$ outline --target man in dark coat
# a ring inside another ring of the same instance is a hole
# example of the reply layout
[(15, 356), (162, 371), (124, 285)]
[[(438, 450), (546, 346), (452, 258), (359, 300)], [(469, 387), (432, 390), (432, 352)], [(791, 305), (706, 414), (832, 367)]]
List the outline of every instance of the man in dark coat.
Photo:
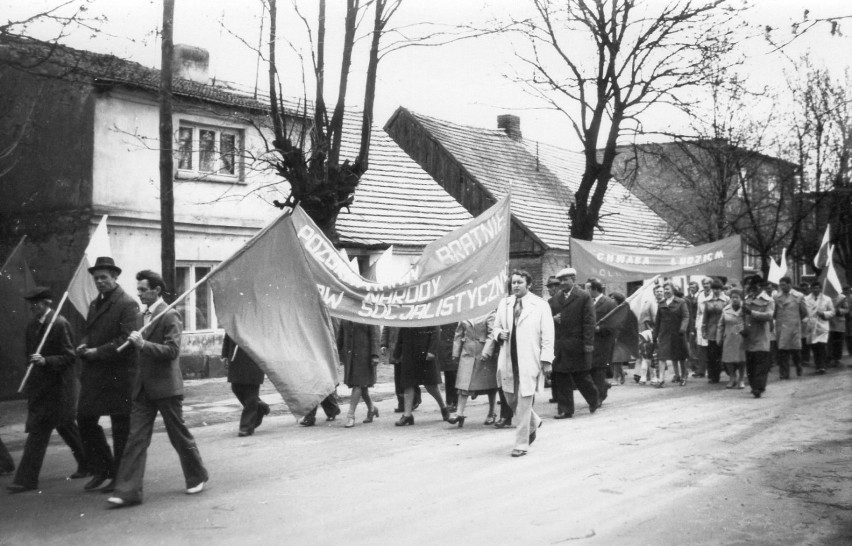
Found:
[[(88, 465), (93, 477), (85, 486), (86, 491), (97, 489), (107, 480), (113, 480), (103, 490), (108, 491), (112, 490), (129, 432), (132, 378), (134, 373), (134, 358), (132, 350), (117, 351), (134, 327), (139, 305), (116, 283), (121, 271), (110, 257), (99, 257), (89, 271), (100, 295), (91, 302), (87, 315), (84, 338), (76, 351), (82, 361), (81, 388), (77, 417)], [(102, 415), (109, 415), (111, 420), (113, 443), (113, 451), (109, 447), (103, 429), (98, 422)]]
[[(74, 417), (77, 389), (74, 367), (74, 348), (70, 326), (66, 319), (58, 314), (53, 318), (54, 311), (50, 307), (53, 297), (48, 287), (36, 287), (25, 295), (33, 317), (26, 330), (26, 352), (32, 369), (24, 389), (28, 397), (27, 439), (21, 461), (12, 484), (6, 487), (11, 494), (38, 488), (38, 479), (51, 434), (54, 427), (71, 450), (77, 462), (78, 470), (72, 477), (83, 477), (87, 475), (82, 442)], [(38, 348), (52, 320), (54, 321), (43, 346)]]
[(270, 413), (270, 406), (259, 398), (260, 385), (264, 382), (264, 373), (258, 366), (229, 336), (225, 334), (221, 355), (228, 365), (228, 372), (227, 379), (231, 386), (231, 390), (243, 406), (238, 432), (238, 436), (242, 437), (252, 435), (255, 429), (260, 426), (264, 417)]
[[(558, 315), (564, 298), (563, 298), (561, 290), (561, 284), (556, 276), (550, 276), (546, 283), (546, 288), (548, 292), (548, 297), (547, 301), (551, 309), (551, 313), (554, 317)], [(551, 390), (551, 397), (549, 401), (551, 403), (557, 403), (557, 398), (555, 382), (552, 381), (552, 378), (546, 378), (546, 384), (549, 383)]]
[[(610, 386), (607, 380), (607, 373), (615, 342), (615, 331), (611, 324), (601, 326), (596, 324), (594, 336), (594, 348), (591, 375), (599, 394), (599, 402), (601, 405), (607, 397)], [(600, 321), (616, 308), (617, 304), (609, 297), (604, 294), (603, 284), (600, 279), (592, 277), (587, 280), (586, 289), (593, 301), (596, 321)]]
[(146, 310), (137, 316), (134, 329), (127, 338), (134, 348), (131, 352), (137, 363), (132, 392), (131, 429), (126, 449), (116, 479), (115, 494), (107, 500), (112, 507), (123, 507), (142, 503), (143, 483), (147, 454), (157, 413), (161, 415), (170, 441), (179, 457), (185, 480), (187, 494), (201, 493), (209, 477), (194, 439), (182, 417), (183, 382), (179, 359), (182, 325), (180, 315), (173, 309), (168, 309), (162, 297), (166, 287), (162, 277), (153, 271), (145, 270), (136, 275), (138, 295)]
[(553, 365), (553, 379), (556, 383), (558, 413), (554, 418), (561, 419), (573, 417), (574, 411), (573, 388), (577, 389), (588, 403), (590, 412), (594, 413), (600, 405), (598, 392), (590, 374), (594, 350), (595, 314), (593, 303), (590, 295), (575, 285), (576, 270), (569, 267), (560, 271), (557, 276), (562, 285), (563, 298), (559, 314), (555, 319), (555, 357)]

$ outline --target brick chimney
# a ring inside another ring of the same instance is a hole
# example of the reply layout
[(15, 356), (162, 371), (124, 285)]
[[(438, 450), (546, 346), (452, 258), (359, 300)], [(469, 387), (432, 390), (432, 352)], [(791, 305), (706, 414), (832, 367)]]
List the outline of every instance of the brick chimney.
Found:
[(181, 78), (204, 84), (208, 84), (209, 52), (205, 49), (194, 46), (182, 44), (175, 44), (173, 56), (173, 76), (176, 78)]
[(509, 137), (515, 140), (522, 140), (522, 133), (520, 127), (520, 120), (519, 116), (508, 114), (497, 116), (497, 124), (499, 129), (503, 129)]

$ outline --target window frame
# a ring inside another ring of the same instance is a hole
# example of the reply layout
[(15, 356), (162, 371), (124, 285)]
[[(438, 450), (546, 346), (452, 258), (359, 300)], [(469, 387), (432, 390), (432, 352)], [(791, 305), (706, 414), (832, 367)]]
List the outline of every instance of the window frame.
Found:
[[(187, 180), (235, 183), (245, 183), (243, 155), (239, 152), (244, 149), (244, 143), (245, 133), (243, 129), (198, 122), (184, 119), (180, 119), (175, 134), (174, 155), (176, 179)], [(201, 142), (201, 134), (206, 131), (213, 132), (213, 149), (209, 152), (202, 151)], [(180, 166), (184, 158), (187, 139), (181, 134), (185, 131), (191, 131), (189, 142), (189, 168)], [(206, 152), (211, 153), (213, 164), (212, 171), (200, 170)], [(233, 137), (233, 146), (229, 153), (222, 151), (223, 137)], [(223, 157), (231, 156), (233, 173), (227, 172), (222, 172), (223, 164)]]
[[(219, 330), (218, 320), (216, 315), (212, 289), (209, 283), (204, 283), (189, 294), (182, 303), (177, 306), (182, 317), (184, 332), (210, 332)], [(219, 262), (201, 261), (178, 261), (175, 266), (176, 272), (176, 283), (180, 276), (180, 269), (188, 269), (185, 290), (193, 286), (204, 276), (197, 274), (197, 268), (207, 268), (209, 273)], [(203, 291), (208, 301), (208, 307), (206, 315), (208, 326), (204, 328), (197, 328), (198, 296), (198, 291)]]

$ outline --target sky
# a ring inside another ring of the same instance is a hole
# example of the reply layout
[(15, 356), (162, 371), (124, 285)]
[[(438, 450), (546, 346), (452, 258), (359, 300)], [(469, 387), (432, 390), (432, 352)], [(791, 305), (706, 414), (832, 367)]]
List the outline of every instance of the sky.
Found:
[[(521, 117), (521, 128), (525, 137), (577, 150), (581, 147), (567, 119), (513, 81), (511, 76), (529, 71), (517, 58), (520, 38), (501, 34), (434, 47), (405, 48), (383, 58), (379, 66), (375, 114), (377, 124), (382, 125), (399, 105), (428, 116), (478, 127), (496, 127), (497, 115), (512, 113)], [(261, 3), (254, 0), (176, 0), (175, 42), (203, 47), (210, 52), (211, 76), (252, 89), (258, 76), (262, 91), (266, 77), (263, 62), (258, 73), (257, 54), (237, 37), (254, 46), (260, 38)], [(96, 33), (79, 28), (61, 41), (73, 47), (112, 54), (154, 67), (159, 66), (160, 48), (157, 32), (162, 20), (162, 3), (154, 0), (90, 0), (88, 14), (107, 17)], [(744, 41), (740, 46), (747, 59), (742, 71), (755, 85), (784, 88), (784, 71), (790, 67), (789, 60), (808, 50), (817, 63), (825, 65), (840, 75), (852, 62), (852, 18), (840, 26), (848, 35), (831, 36), (826, 25), (815, 28), (776, 53), (760, 37)], [(405, 0), (390, 25), (412, 34), (426, 22), (439, 29), (462, 23), (482, 27), (511, 16), (521, 17), (529, 13), (529, 3), (522, 0)], [(788, 26), (809, 8), (811, 18), (852, 14), (852, 4), (847, 0), (751, 0), (745, 19), (756, 30), (767, 24), (779, 29), (779, 37), (789, 36)], [(298, 51), (306, 62), (310, 62), (310, 43), (301, 21), (289, 10), (290, 0), (280, 0), (279, 34), (294, 45), (279, 48), (279, 71), (290, 76), (284, 79), (285, 93), (295, 97), (303, 95), (302, 62), (293, 52)], [(339, 41), (343, 26), (341, 0), (329, 0), (328, 22), (329, 90), (336, 89), (334, 72), (339, 71)], [(61, 0), (0, 0), (3, 19), (21, 20)], [(365, 50), (359, 48), (353, 61), (350, 103), (358, 107), (363, 101), (363, 79), (366, 68)], [(650, 126), (680, 123), (668, 119), (669, 113), (649, 111), (645, 122)], [(53, 30), (46, 24), (27, 27), (26, 33), (41, 38), (51, 38)], [(314, 22), (315, 0), (301, 2), (305, 17)], [(643, 7), (655, 8), (662, 0), (644, 0)], [(360, 34), (364, 34), (371, 23), (367, 18)]]

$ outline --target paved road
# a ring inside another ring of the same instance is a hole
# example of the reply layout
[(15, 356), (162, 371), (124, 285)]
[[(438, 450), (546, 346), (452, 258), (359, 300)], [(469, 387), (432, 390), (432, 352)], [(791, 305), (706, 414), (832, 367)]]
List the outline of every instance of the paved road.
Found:
[[(556, 408), (542, 397), (535, 407), (547, 419), (527, 457), (509, 458), (514, 431), (483, 427), (486, 409), (481, 398), (473, 403), (465, 429), (451, 428), (441, 421), (436, 405), (426, 397), (413, 427), (396, 428), (390, 391), (384, 386), (378, 421), (363, 425), (364, 405), (360, 406), (357, 427), (345, 430), (340, 421), (311, 428), (297, 427), (291, 414), (272, 415), (252, 438), (236, 438), (235, 414), (216, 425), (190, 396), (187, 401), (209, 424), (193, 427), (211, 476), (210, 488), (196, 497), (185, 496), (179, 466), (165, 434), (156, 433), (149, 454), (144, 505), (107, 511), (102, 493), (81, 493), (82, 482), (62, 479), (73, 470), (73, 459), (62, 443), (51, 446), (42, 475), (41, 492), (0, 496), (0, 544), (471, 544), (852, 544), (852, 370), (848, 368), (781, 382), (772, 380), (763, 399), (695, 380), (686, 387), (651, 388), (632, 384), (614, 388), (601, 411), (590, 416), (580, 401), (574, 420), (551, 420)], [(228, 384), (210, 382), (189, 390), (217, 392), (225, 404)]]

